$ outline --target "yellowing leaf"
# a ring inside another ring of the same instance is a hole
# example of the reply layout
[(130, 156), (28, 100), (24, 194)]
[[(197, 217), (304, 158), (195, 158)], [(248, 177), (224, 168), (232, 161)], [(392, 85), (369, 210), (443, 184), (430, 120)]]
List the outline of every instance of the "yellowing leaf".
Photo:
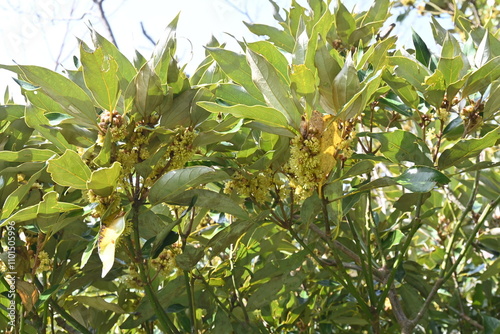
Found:
[(117, 240), (123, 232), (126, 225), (125, 220), (125, 216), (120, 216), (109, 222), (104, 222), (101, 226), (99, 234), (98, 245), (98, 253), (101, 260), (103, 264), (102, 273), (103, 278), (111, 269), (113, 265), (115, 256), (116, 244)]
[(338, 122), (334, 120), (330, 120), (332, 116), (330, 115), (325, 115), (323, 118), (325, 125), (325, 129), (321, 137), (321, 151), (320, 155), (321, 175), (324, 177), (323, 182), (327, 177), (330, 172), (336, 164), (336, 155), (338, 148), (342, 141), (341, 132), (339, 129)]

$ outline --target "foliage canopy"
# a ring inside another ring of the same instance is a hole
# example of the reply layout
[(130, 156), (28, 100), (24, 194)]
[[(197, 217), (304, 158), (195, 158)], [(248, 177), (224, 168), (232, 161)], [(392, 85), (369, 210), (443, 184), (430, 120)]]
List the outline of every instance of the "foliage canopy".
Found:
[[(99, 333), (207, 332), (214, 333), (401, 333), (500, 332), (499, 185), (500, 40), (493, 25), (476, 26), (459, 10), (455, 11), (456, 33), (446, 30), (434, 19), (431, 26), (440, 53), (433, 54), (416, 31), (413, 35), (414, 49), (395, 48), (396, 37), (380, 32), (389, 15), (390, 0), (377, 1), (367, 12), (350, 13), (343, 4), (309, 0), (309, 10), (293, 1), (291, 9), (274, 15), (281, 28), (247, 23), (249, 30), (266, 39), (252, 43), (240, 42), (241, 52), (230, 51), (215, 40), (206, 48), (206, 58), (189, 78), (175, 59), (177, 18), (171, 22), (149, 60), (141, 56), (131, 62), (111, 43), (93, 30), (93, 46), (80, 41), (80, 55), (65, 76), (37, 66), (0, 66), (15, 73), (27, 105), (15, 105), (7, 95), (0, 109), (0, 191), (2, 244), (7, 247), (7, 236), (15, 234), (16, 264), (4, 271), (17, 273), (17, 326), (23, 334), (54, 328), (66, 332)], [(10, 283), (3, 273), (1, 288), (6, 298)], [(0, 326), (9, 327), (9, 317), (2, 312)], [(6, 250), (0, 256), (6, 266), (8, 262)], [(2, 298), (3, 312), (9, 300)]]

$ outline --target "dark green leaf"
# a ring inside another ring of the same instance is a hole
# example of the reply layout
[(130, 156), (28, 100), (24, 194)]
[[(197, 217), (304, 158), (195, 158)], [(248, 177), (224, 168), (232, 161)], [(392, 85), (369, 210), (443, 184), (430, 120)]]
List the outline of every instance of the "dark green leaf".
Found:
[(173, 170), (165, 174), (156, 181), (151, 188), (149, 194), (149, 198), (152, 204), (157, 204), (169, 200), (173, 200), (178, 195), (186, 189), (193, 186), (197, 186), (208, 183), (220, 181), (225, 179), (229, 179), (229, 175), (223, 171), (204, 166), (194, 166), (181, 169)]
[(400, 163), (407, 161), (413, 162), (417, 164), (428, 165), (433, 165), (430, 160), (421, 149), (419, 143), (418, 145), (419, 140), (416, 136), (409, 132), (401, 130), (396, 130), (392, 132), (378, 133), (365, 133), (370, 137), (377, 139), (381, 144), (380, 152), (387, 158), (393, 162)]
[(438, 163), (439, 169), (445, 169), (453, 166), (457, 166), (464, 161), (472, 157), (476, 156), (484, 149), (495, 145), (495, 143), (500, 139), (500, 128), (496, 128), (495, 130), (491, 131), (482, 138), (462, 139), (450, 148), (446, 149), (439, 158)]
[(416, 192), (423, 193), (431, 191), (436, 185), (444, 185), (449, 183), (450, 179), (440, 172), (435, 169), (429, 167), (423, 166), (416, 166), (408, 169), (402, 174), (395, 178), (396, 182), (412, 192)]

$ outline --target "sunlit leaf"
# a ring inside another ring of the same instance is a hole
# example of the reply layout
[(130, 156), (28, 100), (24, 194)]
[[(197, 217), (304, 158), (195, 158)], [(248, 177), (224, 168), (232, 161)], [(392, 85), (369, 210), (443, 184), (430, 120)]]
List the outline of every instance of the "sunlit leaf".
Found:
[(51, 175), (53, 180), (57, 183), (63, 186), (69, 186), (78, 189), (87, 189), (87, 182), (91, 176), (91, 172), (88, 166), (84, 163), (79, 155), (75, 152), (71, 150), (67, 150), (61, 157), (55, 159), (49, 160), (47, 170)]
[(116, 244), (119, 238), (125, 229), (126, 225), (125, 216), (123, 215), (116, 218), (101, 223), (101, 227), (99, 232), (98, 245), (98, 253), (103, 265), (101, 277), (105, 277), (106, 275), (111, 269), (114, 263), (116, 247)]

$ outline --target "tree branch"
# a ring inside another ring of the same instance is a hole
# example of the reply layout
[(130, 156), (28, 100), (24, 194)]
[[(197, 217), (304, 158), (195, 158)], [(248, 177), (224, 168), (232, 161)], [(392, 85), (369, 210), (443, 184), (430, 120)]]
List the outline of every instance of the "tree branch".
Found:
[(99, 10), (101, 17), (104, 22), (110, 36), (112, 42), (118, 49), (118, 45), (115, 38), (113, 33), (109, 22), (107, 18), (103, 8), (103, 4), (104, 0), (93, 0), (94, 3), (98, 5)]
[(140, 24), (143, 35), (153, 44), (154, 47), (156, 44), (153, 38), (149, 35), (145, 29), (144, 24), (141, 20)]

